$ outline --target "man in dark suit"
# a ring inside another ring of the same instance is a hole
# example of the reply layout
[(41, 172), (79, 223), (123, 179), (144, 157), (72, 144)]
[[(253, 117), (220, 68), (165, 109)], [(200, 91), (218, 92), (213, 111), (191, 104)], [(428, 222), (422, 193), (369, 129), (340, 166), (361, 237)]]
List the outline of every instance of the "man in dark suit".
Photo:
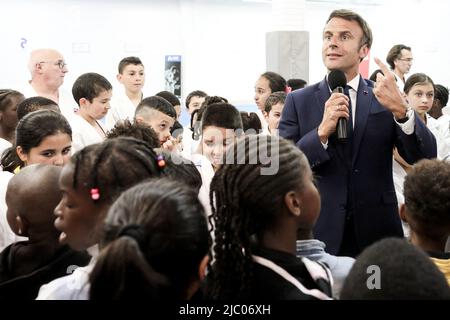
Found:
[[(294, 141), (299, 148), (305, 153), (316, 176), (322, 199), (321, 213), (314, 231), (315, 238), (325, 242), (330, 253), (334, 254), (355, 256), (372, 243), (382, 238), (390, 236), (403, 236), (398, 210), (392, 175), (392, 149), (396, 145), (400, 153), (410, 164), (422, 158), (432, 158), (436, 156), (436, 143), (432, 134), (408, 106), (397, 86), (393, 76), (382, 62), (376, 59), (385, 76), (379, 73), (376, 84), (359, 76), (359, 64), (368, 53), (372, 43), (372, 33), (365, 20), (357, 14), (348, 10), (336, 10), (331, 13), (323, 32), (323, 43), (322, 54), (324, 63), (328, 70), (340, 70), (344, 72), (347, 81), (346, 94), (331, 92), (327, 79), (288, 95), (279, 126), (280, 136)], [(338, 119), (342, 117), (348, 119), (348, 127), (349, 137), (346, 143), (338, 142), (335, 131)]]

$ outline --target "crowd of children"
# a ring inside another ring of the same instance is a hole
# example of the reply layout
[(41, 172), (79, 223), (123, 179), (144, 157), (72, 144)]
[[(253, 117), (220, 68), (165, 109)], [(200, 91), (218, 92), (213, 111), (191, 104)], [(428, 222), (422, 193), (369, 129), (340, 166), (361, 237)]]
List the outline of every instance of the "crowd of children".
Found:
[[(401, 218), (410, 229), (409, 239), (385, 239), (369, 247), (357, 258), (331, 255), (322, 241), (314, 238), (313, 230), (321, 210), (321, 199), (311, 167), (304, 153), (290, 141), (278, 137), (278, 128), (287, 95), (293, 90), (301, 90), (307, 83), (300, 79), (285, 79), (276, 72), (264, 72), (255, 83), (255, 99), (258, 110), (254, 113), (241, 112), (225, 98), (196, 90), (187, 95), (185, 106), (191, 117), (190, 125), (183, 128), (178, 121), (181, 111), (181, 100), (166, 90), (152, 96), (144, 95), (145, 71), (142, 61), (136, 57), (126, 57), (119, 62), (117, 80), (124, 86), (117, 91), (105, 77), (94, 72), (82, 74), (73, 84), (72, 92), (76, 107), (45, 95), (25, 96), (16, 90), (0, 90), (0, 148), (1, 154), (0, 195), (0, 299), (87, 299), (96, 300), (137, 299), (160, 300), (177, 299), (223, 300), (398, 299), (450, 299), (450, 256), (445, 246), (450, 234), (450, 162), (444, 160), (450, 153), (450, 132), (427, 114), (432, 108), (437, 87), (426, 74), (415, 74), (408, 78), (404, 90), (410, 106), (437, 138), (438, 158), (410, 165), (396, 153), (394, 169)], [(377, 291), (367, 287), (367, 268), (374, 265), (382, 269), (383, 286)], [(63, 76), (67, 71), (65, 61), (56, 60)], [(436, 108), (446, 106), (448, 92)], [(39, 56), (52, 51), (41, 50), (34, 54)]]

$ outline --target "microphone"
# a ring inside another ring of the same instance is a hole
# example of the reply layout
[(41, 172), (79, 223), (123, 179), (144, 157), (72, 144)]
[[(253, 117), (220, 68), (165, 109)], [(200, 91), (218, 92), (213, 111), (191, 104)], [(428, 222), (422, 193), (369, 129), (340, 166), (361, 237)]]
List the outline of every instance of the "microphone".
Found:
[[(328, 82), (332, 92), (344, 93), (344, 87), (346, 86), (347, 82), (345, 75), (341, 70), (332, 70), (328, 76)], [(347, 126), (347, 119), (341, 116), (338, 120), (336, 129), (337, 133), (337, 139), (342, 142), (346, 141), (348, 137)]]

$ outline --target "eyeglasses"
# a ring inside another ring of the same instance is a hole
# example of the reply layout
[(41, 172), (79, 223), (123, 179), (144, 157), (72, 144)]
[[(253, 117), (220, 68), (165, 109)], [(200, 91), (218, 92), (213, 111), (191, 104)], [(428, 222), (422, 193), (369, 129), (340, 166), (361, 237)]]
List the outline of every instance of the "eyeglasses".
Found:
[(404, 59), (399, 59), (397, 60), (408, 62), (413, 62), (413, 58), (408, 58)]
[(65, 68), (67, 65), (68, 64), (64, 62), (66, 61), (60, 60), (55, 63), (52, 61), (42, 61), (38, 63), (54, 63), (54, 65), (56, 65), (61, 69)]

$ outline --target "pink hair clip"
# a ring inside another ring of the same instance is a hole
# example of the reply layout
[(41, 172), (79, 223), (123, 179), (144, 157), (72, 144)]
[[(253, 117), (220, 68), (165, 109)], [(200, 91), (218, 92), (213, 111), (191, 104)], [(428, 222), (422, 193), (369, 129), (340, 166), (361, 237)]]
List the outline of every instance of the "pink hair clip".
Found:
[(99, 189), (97, 188), (91, 188), (90, 191), (91, 199), (94, 200), (98, 200), (100, 197)]
[(163, 155), (158, 155), (157, 158), (157, 163), (160, 168), (165, 168), (163, 167), (167, 164), (166, 163), (164, 159)]

